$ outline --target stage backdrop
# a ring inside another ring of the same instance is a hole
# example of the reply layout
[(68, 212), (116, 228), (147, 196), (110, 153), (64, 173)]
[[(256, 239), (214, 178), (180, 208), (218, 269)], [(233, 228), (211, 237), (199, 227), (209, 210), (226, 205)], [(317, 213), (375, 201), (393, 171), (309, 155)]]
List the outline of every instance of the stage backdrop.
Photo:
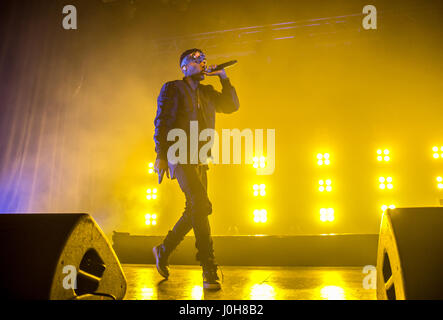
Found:
[[(209, 195), (213, 204), (212, 229), (215, 234), (273, 234), (378, 233), (382, 205), (409, 206), (439, 205), (443, 189), (439, 189), (437, 178), (443, 175), (443, 141), (441, 7), (432, 1), (372, 1), (378, 12), (377, 30), (365, 30), (362, 26), (364, 1), (311, 1), (303, 5), (292, 1), (226, 1), (213, 3), (204, 1), (10, 1), (1, 2), (0, 85), (0, 212), (89, 212), (108, 235), (113, 230), (152, 235), (163, 235), (179, 217), (184, 207), (184, 197), (176, 182), (167, 180), (159, 186), (155, 175), (149, 173), (149, 163), (155, 160), (153, 136), (157, 97), (164, 82), (182, 78), (177, 64), (180, 53), (194, 46), (205, 50), (210, 64), (237, 59), (239, 64), (227, 71), (239, 95), (241, 107), (237, 113), (217, 116), (216, 129), (265, 129), (275, 129), (275, 171), (272, 175), (258, 176), (251, 165), (212, 165), (209, 171)], [(68, 4), (76, 5), (78, 15), (78, 30), (64, 30), (62, 8)], [(334, 208), (334, 221), (322, 222), (320, 212), (322, 208)], [(267, 222), (254, 223), (254, 210), (267, 210)], [(266, 196), (253, 196), (253, 184), (265, 184)], [(318, 166), (318, 153), (330, 155), (330, 166)], [(331, 180), (332, 192), (319, 192), (320, 180)], [(393, 189), (380, 189), (380, 177), (392, 178)], [(390, 161), (377, 161), (377, 150), (389, 150)], [(155, 188), (157, 199), (147, 200), (147, 190)], [(146, 225), (146, 214), (152, 214), (156, 225)], [(204, 80), (220, 90), (218, 79)], [(435, 158), (434, 146), (438, 148), (439, 158)]]

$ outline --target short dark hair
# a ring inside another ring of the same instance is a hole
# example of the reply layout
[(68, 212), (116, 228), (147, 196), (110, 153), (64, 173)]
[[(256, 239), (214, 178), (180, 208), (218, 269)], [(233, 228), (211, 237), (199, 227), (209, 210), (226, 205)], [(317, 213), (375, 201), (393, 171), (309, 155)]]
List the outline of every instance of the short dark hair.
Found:
[(183, 52), (180, 57), (179, 65), (181, 66), (183, 59), (188, 55), (197, 51), (201, 53), (203, 53), (203, 51), (197, 48), (192, 48), (194, 49), (189, 49)]

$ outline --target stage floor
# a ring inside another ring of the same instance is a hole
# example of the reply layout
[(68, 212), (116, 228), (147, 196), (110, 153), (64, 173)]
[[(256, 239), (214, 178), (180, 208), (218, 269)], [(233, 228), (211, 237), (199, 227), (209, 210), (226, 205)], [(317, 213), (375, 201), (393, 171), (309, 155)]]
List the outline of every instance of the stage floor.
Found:
[(164, 280), (157, 272), (155, 265), (145, 264), (122, 264), (128, 284), (125, 300), (266, 300), (270, 299), (283, 300), (322, 300), (326, 299), (339, 300), (376, 300), (376, 289), (364, 289), (363, 280), (368, 274), (363, 274), (363, 267), (252, 267), (222, 266), (224, 277), (221, 290), (215, 291), (203, 290), (202, 285), (201, 266), (170, 265), (170, 276), (168, 280)]

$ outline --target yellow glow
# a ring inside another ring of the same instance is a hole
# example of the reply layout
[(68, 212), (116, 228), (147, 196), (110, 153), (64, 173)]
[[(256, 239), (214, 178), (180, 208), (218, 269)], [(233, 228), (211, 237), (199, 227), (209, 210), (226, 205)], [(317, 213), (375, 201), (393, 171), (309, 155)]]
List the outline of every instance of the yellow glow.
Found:
[(390, 157), (389, 156), (385, 156), (384, 159), (385, 161), (389, 161), (390, 159)]
[(150, 174), (151, 174), (155, 171), (153, 169), (149, 169), (148, 172)]
[(385, 182), (385, 178), (384, 177), (380, 177), (379, 180), (380, 183), (384, 183)]
[(395, 205), (390, 205), (389, 208), (391, 209), (395, 209)]
[(321, 160), (322, 158), (323, 160), (323, 154), (319, 154), (321, 153), (317, 154), (317, 159)]
[(319, 180), (319, 184), (322, 185), (324, 184), (324, 181), (323, 180)]
[(253, 187), (254, 190), (258, 190), (259, 187), (258, 184), (254, 184)]
[(274, 288), (271, 285), (267, 284), (255, 284), (251, 287), (250, 298), (252, 300), (274, 300), (276, 295)]
[(386, 185), (384, 184), (380, 184), (379, 188), (380, 186), (380, 189), (385, 189), (386, 187)]
[(331, 180), (329, 179), (326, 180), (326, 185), (331, 185)]
[(148, 168), (153, 168), (154, 165), (151, 161), (148, 166), (150, 167)]
[(254, 191), (254, 196), (258, 196), (258, 191)]
[(151, 225), (151, 221), (150, 220), (146, 220), (145, 223), (147, 225)]
[(144, 287), (142, 288), (141, 289), (141, 299), (144, 300), (152, 300), (154, 295), (154, 291), (153, 288), (150, 288)]
[(330, 164), (330, 160), (325, 160), (324, 164), (325, 162), (325, 165), (329, 165)]
[(327, 192), (331, 192), (332, 191), (332, 187), (331, 186), (327, 186), (326, 189)]
[(392, 177), (389, 177), (385, 180), (390, 183), (391, 181), (392, 183)]
[[(440, 149), (436, 146), (435, 146), (432, 148), (433, 152), (438, 152), (439, 150)], [(443, 151), (443, 150), (442, 149), (442, 151)]]
[(145, 217), (145, 219), (151, 219), (151, 214), (146, 214)]
[(266, 195), (266, 191), (265, 190), (261, 190), (260, 193), (261, 196), (265, 196)]
[(322, 192), (326, 189), (325, 188), (324, 186), (320, 186), (319, 189), (320, 192)]
[(264, 185), (266, 184), (260, 184), (260, 189), (263, 190), (264, 190), (266, 186)]
[(156, 214), (152, 214), (151, 218), (155, 220), (156, 218), (157, 220), (157, 215)]
[(155, 187), (153, 190), (153, 193), (157, 193), (157, 189)]
[(389, 153), (389, 150), (387, 149), (385, 149), (383, 153), (386, 155), (390, 154)]
[(382, 156), (378, 156), (377, 159), (378, 161), (382, 161), (383, 159), (383, 157)]
[(152, 222), (152, 225), (156, 225), (157, 223), (154, 219)]
[(324, 156), (325, 159), (329, 159), (330, 155), (327, 153), (325, 153)]
[(267, 210), (265, 209), (255, 209), (254, 212), (254, 222), (259, 223), (263, 223), (267, 222)]
[(157, 197), (158, 196), (154, 194), (153, 196), (152, 194), (152, 199), (154, 199), (154, 201)]
[(330, 300), (344, 300), (345, 298), (344, 289), (338, 286), (326, 286), (321, 289), (320, 294), (323, 299)]
[(382, 150), (380, 149), (378, 149), (377, 152), (377, 154), (381, 155), (382, 154)]
[(393, 187), (393, 185), (392, 184), (388, 184), (387, 187), (388, 189), (392, 189)]
[(433, 157), (437, 159), (438, 157), (439, 159), (439, 154), (438, 153), (434, 153)]
[(197, 285), (193, 287), (191, 291), (191, 296), (193, 300), (201, 300), (203, 296), (203, 287), (198, 285)]
[(260, 163), (260, 168), (264, 168), (265, 167), (265, 163)]
[(330, 222), (334, 220), (334, 209), (332, 208), (321, 208), (320, 211), (320, 220), (324, 222), (326, 221), (330, 221)]
[(443, 180), (443, 179), (440, 175), (438, 178), (437, 176), (437, 180), (438, 182), (442, 182)]
[(152, 196), (151, 195), (147, 195), (146, 198), (149, 200), (151, 200)]
[(443, 184), (441, 183), (439, 183), (438, 186), (439, 189), (443, 189)]
[(381, 211), (386, 211), (388, 207), (387, 205), (382, 205), (381, 209), (383, 210)]

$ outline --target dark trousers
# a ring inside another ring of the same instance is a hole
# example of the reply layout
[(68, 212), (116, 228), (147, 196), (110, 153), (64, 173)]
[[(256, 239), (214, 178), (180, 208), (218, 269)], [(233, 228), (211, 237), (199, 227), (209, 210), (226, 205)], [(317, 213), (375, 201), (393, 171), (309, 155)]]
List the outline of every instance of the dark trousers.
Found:
[(193, 228), (196, 240), (195, 245), (197, 249), (196, 259), (200, 261), (200, 265), (204, 265), (215, 260), (214, 255), (213, 245), (208, 217), (212, 212), (212, 205), (207, 194), (207, 170), (206, 166), (188, 165), (179, 164), (174, 170), (174, 174), (186, 199), (186, 204), (184, 212), (171, 231), (169, 231), (163, 243), (165, 247), (166, 252), (171, 253), (184, 238), (187, 233)]

